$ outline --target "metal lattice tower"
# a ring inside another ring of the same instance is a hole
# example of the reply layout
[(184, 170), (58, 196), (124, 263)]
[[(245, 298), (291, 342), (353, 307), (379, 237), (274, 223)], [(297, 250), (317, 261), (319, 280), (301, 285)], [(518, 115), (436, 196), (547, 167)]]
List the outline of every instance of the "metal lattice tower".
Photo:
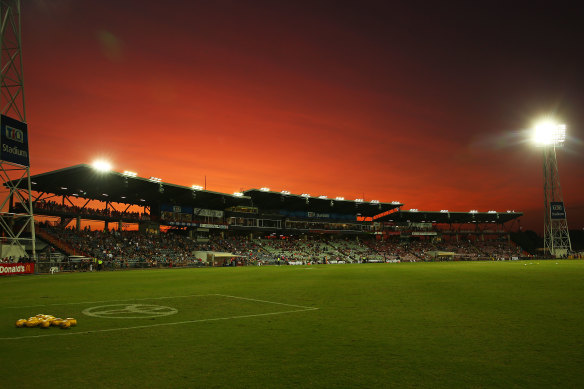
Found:
[[(4, 153), (4, 146), (1, 151), (0, 164), (0, 242), (2, 250), (2, 256), (22, 257), (27, 256), (25, 248), (28, 243), (34, 260), (36, 260), (34, 218), (32, 204), (30, 172), (28, 149), (28, 137), (26, 127), (26, 116), (24, 92), (20, 17), (21, 13), (20, 0), (0, 0), (0, 42), (1, 46), (0, 57), (0, 112), (2, 116), (2, 135), (0, 143), (10, 150), (18, 150)], [(9, 145), (12, 141), (23, 143), (22, 149), (14, 148)], [(12, 159), (10, 155), (17, 155)]]
[(571, 249), (571, 243), (559, 177), (556, 155), (556, 146), (561, 146), (562, 143), (545, 146), (543, 149), (543, 165), (544, 187), (544, 207), (545, 211), (544, 218), (544, 251), (555, 257), (566, 255)]

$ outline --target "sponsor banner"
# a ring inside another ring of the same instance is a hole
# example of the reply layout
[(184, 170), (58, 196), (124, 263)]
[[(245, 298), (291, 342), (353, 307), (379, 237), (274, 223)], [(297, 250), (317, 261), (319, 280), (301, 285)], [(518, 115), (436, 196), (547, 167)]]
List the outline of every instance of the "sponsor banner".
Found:
[(331, 214), (325, 213), (307, 212), (307, 217), (310, 218), (324, 218), (328, 219), (331, 218)]
[(198, 223), (184, 222), (171, 221), (167, 222), (168, 225), (177, 226), (181, 226), (194, 227), (198, 226)]
[(550, 202), (550, 207), (551, 219), (566, 219), (566, 214), (563, 202)]
[(435, 232), (429, 232), (425, 231), (421, 232), (415, 231), (410, 234), (413, 236), (435, 236), (438, 234)]
[(206, 224), (202, 223), (198, 226), (205, 228), (211, 228), (224, 229), (228, 229), (228, 226), (226, 225), (210, 224)]
[(0, 264), (0, 276), (5, 275), (28, 274), (34, 274), (34, 263), (14, 263), (12, 264)]
[(188, 214), (192, 214), (192, 207), (183, 206), (177, 205), (165, 204), (161, 204), (160, 209), (161, 211), (166, 212), (177, 213)]
[(301, 211), (297, 211), (279, 210), (279, 214), (285, 216), (297, 218), (311, 218), (326, 219), (343, 220), (352, 221), (356, 221), (357, 219), (355, 215), (346, 214), (328, 213), (322, 213)]
[(29, 159), (27, 124), (1, 114), (0, 121), (0, 159), (4, 161), (28, 167), (30, 166)]
[(428, 229), (432, 227), (432, 223), (425, 223), (427, 222), (421, 223), (422, 222), (418, 223), (414, 222), (413, 223), (409, 223), (409, 226), (413, 228), (415, 228)]
[(224, 211), (206, 209), (198, 208), (194, 208), (192, 213), (196, 216), (211, 217), (218, 218), (222, 218), (224, 214)]

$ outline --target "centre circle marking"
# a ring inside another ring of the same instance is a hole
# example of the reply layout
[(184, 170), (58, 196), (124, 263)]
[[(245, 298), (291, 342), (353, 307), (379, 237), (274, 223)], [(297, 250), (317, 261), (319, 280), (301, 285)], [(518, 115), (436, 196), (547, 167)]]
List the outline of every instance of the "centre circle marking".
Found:
[(178, 313), (178, 310), (174, 308), (166, 306), (142, 304), (115, 304), (113, 305), (107, 305), (92, 307), (83, 310), (82, 313), (88, 316), (103, 318), (128, 319), (153, 318), (172, 315)]

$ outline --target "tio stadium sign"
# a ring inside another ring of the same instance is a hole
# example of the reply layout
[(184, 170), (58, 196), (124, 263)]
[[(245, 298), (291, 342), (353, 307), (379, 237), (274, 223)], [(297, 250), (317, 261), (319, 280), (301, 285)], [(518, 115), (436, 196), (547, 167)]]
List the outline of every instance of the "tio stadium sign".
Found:
[(29, 160), (28, 145), (27, 124), (1, 114), (0, 119), (0, 160), (28, 167), (30, 166)]
[(556, 219), (554, 220), (561, 219), (566, 219), (566, 214), (564, 204), (563, 202), (550, 202), (550, 213), (551, 219)]
[(0, 276), (8, 275), (27, 274), (34, 274), (34, 263), (14, 263), (12, 264), (0, 264)]

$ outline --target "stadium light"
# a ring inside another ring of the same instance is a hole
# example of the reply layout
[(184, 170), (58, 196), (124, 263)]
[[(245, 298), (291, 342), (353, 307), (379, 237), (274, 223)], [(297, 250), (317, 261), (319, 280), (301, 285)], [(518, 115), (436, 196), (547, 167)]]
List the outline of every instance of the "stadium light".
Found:
[(149, 179), (150, 181), (159, 183), (163, 180), (162, 179), (157, 177), (151, 176)]
[(535, 124), (533, 129), (532, 140), (534, 144), (542, 149), (543, 153), (543, 172), (544, 184), (543, 188), (544, 196), (544, 252), (549, 254), (553, 257), (563, 256), (568, 254), (572, 249), (565, 208), (558, 172), (558, 165), (556, 153), (556, 148), (562, 148), (566, 139), (566, 125), (557, 122), (550, 118), (547, 118)]
[(132, 177), (137, 177), (137, 173), (132, 171), (125, 170), (122, 174), (125, 176)]
[(378, 200), (371, 200), (370, 203), (373, 204), (378, 204), (381, 202)]
[(362, 203), (364, 200), (362, 198), (358, 198), (354, 200), (355, 202)]
[(325, 195), (321, 195), (317, 197), (320, 199), (325, 199), (329, 198)]
[(557, 123), (551, 119), (544, 119), (536, 124), (533, 129), (532, 140), (536, 146), (541, 147), (553, 146), (554, 147), (562, 147), (566, 138), (566, 125)]
[(469, 213), (476, 214), (474, 213), (478, 213), (478, 210), (470, 210)]
[(192, 189), (195, 190), (203, 190), (203, 186), (197, 185), (192, 185)]
[(411, 209), (408, 211), (413, 212), (419, 212), (419, 210), (417, 209)]
[(241, 192), (234, 192), (233, 195), (237, 197), (242, 197), (243, 195), (243, 193)]
[(345, 200), (345, 198), (341, 196), (338, 196), (334, 199), (339, 200)]
[(494, 210), (489, 210), (488, 213), (491, 214), (495, 214), (498, 213)]
[(269, 192), (270, 190), (270, 188), (268, 187), (262, 187), (260, 190), (264, 192)]
[(290, 191), (284, 190), (282, 190), (281, 193), (287, 195), (291, 194), (290, 193)]
[(306, 193), (301, 194), (302, 197), (306, 197), (306, 198), (310, 197), (310, 194)]
[(440, 210), (440, 213), (447, 213), (450, 211), (446, 210)]
[(391, 204), (396, 205), (401, 204), (399, 201), (392, 201)]
[(100, 172), (106, 172), (111, 171), (112, 167), (110, 163), (108, 161), (99, 159), (101, 160), (96, 160), (92, 163), (92, 167), (96, 170)]

